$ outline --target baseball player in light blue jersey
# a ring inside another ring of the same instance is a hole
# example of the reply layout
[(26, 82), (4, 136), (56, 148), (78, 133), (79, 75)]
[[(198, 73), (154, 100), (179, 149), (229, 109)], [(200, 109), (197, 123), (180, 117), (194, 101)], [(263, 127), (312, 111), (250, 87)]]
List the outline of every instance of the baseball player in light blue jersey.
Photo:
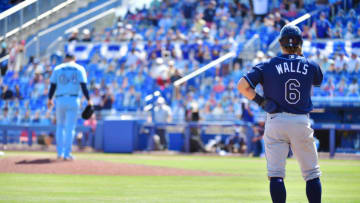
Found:
[(75, 134), (75, 129), (77, 121), (77, 117), (80, 101), (79, 93), (81, 87), (83, 94), (90, 105), (91, 103), (88, 90), (86, 86), (87, 78), (85, 68), (76, 63), (74, 56), (67, 54), (63, 63), (55, 67), (50, 79), (50, 85), (48, 105), (50, 108), (53, 104), (52, 99), (55, 93), (56, 113), (56, 132), (57, 154), (58, 159), (73, 160), (74, 158), (71, 153), (71, 149)]

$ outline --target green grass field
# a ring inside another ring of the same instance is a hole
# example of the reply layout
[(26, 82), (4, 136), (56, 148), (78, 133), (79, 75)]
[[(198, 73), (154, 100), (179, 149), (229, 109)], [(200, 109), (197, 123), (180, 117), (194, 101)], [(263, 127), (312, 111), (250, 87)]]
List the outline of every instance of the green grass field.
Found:
[[(21, 174), (0, 174), (0, 202), (134, 202), (238, 202), (271, 202), (268, 189), (268, 183), (266, 175), (266, 163), (264, 158), (223, 157), (209, 156), (156, 155), (145, 155), (141, 154), (129, 155), (107, 154), (87, 154), (76, 154), (78, 159), (93, 159), (114, 162), (140, 164), (146, 165), (199, 170), (232, 174), (228, 176), (124, 176), (63, 175)], [(322, 172), (323, 198), (323, 203), (353, 203), (360, 202), (360, 161), (332, 160), (319, 160)], [(287, 202), (307, 202), (305, 191), (305, 183), (302, 179), (298, 165), (294, 158), (287, 161), (287, 176), (285, 180), (287, 191)], [(21, 155), (54, 157), (54, 153), (14, 152), (6, 152), (5, 157)]]

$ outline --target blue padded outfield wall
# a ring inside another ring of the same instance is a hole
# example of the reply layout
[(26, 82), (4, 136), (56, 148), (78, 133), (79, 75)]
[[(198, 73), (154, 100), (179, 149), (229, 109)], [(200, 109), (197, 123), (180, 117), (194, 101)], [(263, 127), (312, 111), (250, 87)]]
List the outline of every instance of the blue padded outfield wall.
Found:
[(103, 132), (103, 149), (105, 153), (131, 153), (136, 150), (137, 146), (137, 142), (138, 128), (137, 121), (133, 120), (104, 120), (102, 128)]
[[(150, 138), (150, 133), (141, 133), (140, 130), (141, 126), (144, 121), (140, 120), (116, 120), (110, 119), (108, 120), (100, 121), (97, 126), (95, 138), (95, 149), (99, 151), (103, 151), (107, 153), (131, 153), (135, 151), (141, 151), (150, 149), (152, 144)], [(182, 151), (184, 150), (184, 141), (183, 134), (179, 133), (170, 133), (166, 136), (168, 136), (169, 146), (169, 150)]]

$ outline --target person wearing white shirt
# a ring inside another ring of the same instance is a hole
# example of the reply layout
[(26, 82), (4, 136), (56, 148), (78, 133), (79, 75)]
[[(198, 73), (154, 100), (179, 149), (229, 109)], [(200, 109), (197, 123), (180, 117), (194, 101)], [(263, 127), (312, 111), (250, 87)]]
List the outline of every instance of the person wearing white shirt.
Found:
[[(170, 107), (165, 103), (165, 99), (163, 97), (159, 97), (157, 100), (156, 105), (154, 108), (154, 121), (157, 123), (164, 123), (171, 122), (172, 120), (172, 111)], [(166, 133), (166, 128), (164, 127), (156, 127), (155, 132), (158, 135), (160, 143), (160, 149), (167, 150), (168, 148), (168, 141)]]
[(346, 70), (347, 60), (347, 59), (342, 51), (337, 57), (336, 55), (335, 64), (335, 68), (336, 72), (340, 72), (344, 70)]
[(350, 74), (351, 73), (359, 69), (360, 63), (360, 61), (358, 57), (356, 52), (353, 51), (351, 55), (351, 58), (348, 60), (347, 65), (347, 70)]

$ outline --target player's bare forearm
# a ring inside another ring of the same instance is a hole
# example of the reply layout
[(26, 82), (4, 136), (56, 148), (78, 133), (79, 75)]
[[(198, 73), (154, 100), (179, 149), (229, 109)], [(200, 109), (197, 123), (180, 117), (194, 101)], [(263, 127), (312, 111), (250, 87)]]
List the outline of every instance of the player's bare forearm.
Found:
[(251, 87), (245, 78), (241, 78), (238, 83), (237, 86), (238, 91), (243, 95), (250, 100), (253, 100), (256, 94), (255, 90)]

